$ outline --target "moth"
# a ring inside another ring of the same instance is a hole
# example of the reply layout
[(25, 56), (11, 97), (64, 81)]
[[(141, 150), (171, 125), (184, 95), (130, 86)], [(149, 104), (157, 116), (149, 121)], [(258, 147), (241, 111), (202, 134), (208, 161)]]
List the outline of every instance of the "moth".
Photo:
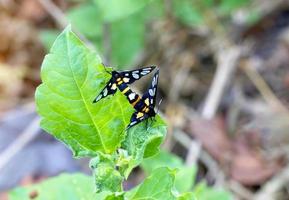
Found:
[[(136, 80), (140, 79), (143, 76), (148, 74), (155, 69), (155, 66), (151, 66), (137, 70), (120, 72), (112, 71), (112, 77), (105, 87), (95, 99), (94, 103), (109, 95), (114, 94), (118, 88), (127, 98), (129, 102), (134, 108), (136, 111), (132, 115), (131, 120), (130, 118), (130, 123), (127, 127), (127, 129), (132, 127), (143, 121), (148, 118), (153, 117), (157, 114), (154, 109), (156, 101), (157, 86), (158, 82), (159, 74), (159, 68), (155, 73), (152, 80), (151, 84), (149, 88), (141, 98), (138, 94), (131, 90), (128, 84), (132, 83)], [(135, 74), (140, 76), (133, 75)]]
[(93, 103), (95, 103), (102, 99), (103, 98), (107, 97), (108, 95), (112, 95), (116, 93), (118, 87), (122, 93), (128, 86), (128, 84), (131, 84), (137, 80), (138, 80), (144, 76), (147, 75), (153, 71), (156, 67), (157, 66), (150, 66), (148, 67), (147, 67), (135, 70), (127, 71), (122, 71), (120, 72), (116, 71), (112, 71), (111, 73), (112, 77), (111, 78), (107, 83), (106, 85), (100, 93), (94, 100)]
[(130, 120), (130, 124), (127, 127), (127, 129), (132, 127), (145, 120), (151, 117), (155, 117), (156, 113), (154, 109), (156, 102), (157, 87), (158, 83), (159, 74), (159, 70), (158, 68), (154, 75), (150, 86), (148, 90), (143, 94), (142, 98), (138, 97), (140, 96), (132, 91), (131, 90), (127, 97), (129, 101), (136, 111), (133, 114)]

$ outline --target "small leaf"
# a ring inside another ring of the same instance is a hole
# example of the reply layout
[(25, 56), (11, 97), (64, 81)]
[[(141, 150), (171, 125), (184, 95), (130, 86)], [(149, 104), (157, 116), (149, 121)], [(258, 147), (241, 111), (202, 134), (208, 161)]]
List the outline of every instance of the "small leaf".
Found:
[(170, 153), (163, 151), (160, 152), (160, 153), (152, 157), (143, 160), (141, 166), (147, 174), (151, 174), (153, 170), (158, 168), (160, 167), (164, 167), (177, 168), (175, 184), (177, 191), (182, 192), (180, 193), (190, 191), (193, 185), (195, 179), (196, 173), (197, 170), (195, 166), (185, 166), (182, 160), (178, 157)]
[(159, 152), (159, 147), (163, 140), (166, 134), (166, 125), (164, 121), (158, 116), (156, 116), (153, 122), (149, 119), (133, 127), (129, 130), (125, 139), (122, 144), (122, 148), (126, 150), (129, 156), (131, 157), (127, 168), (124, 172), (124, 176), (127, 178), (132, 169), (138, 165), (142, 162), (143, 158), (147, 157), (152, 156)]
[(121, 192), (122, 190), (122, 182), (124, 178), (123, 177), (116, 168), (115, 166), (116, 166), (114, 161), (116, 156), (114, 155), (103, 154), (99, 153), (97, 157), (91, 160), (90, 164), (90, 168), (93, 170), (94, 178), (95, 178), (96, 192), (107, 192), (105, 191), (112, 192)]
[(87, 199), (85, 200), (101, 199), (107, 195), (101, 194), (96, 195), (94, 191), (92, 178), (81, 174), (62, 174), (60, 176), (45, 180), (45, 181), (39, 184), (34, 185), (26, 187), (20, 187), (13, 190), (9, 193), (9, 200), (26, 200), (33, 199), (30, 197), (34, 196), (35, 199), (44, 200), (48, 199), (59, 200), (78, 200)]
[(176, 198), (173, 193), (173, 187), (174, 181), (175, 171), (167, 168), (158, 168), (138, 186), (138, 187), (131, 191), (127, 192), (126, 197), (130, 200), (144, 199), (165, 200), (175, 200)]
[(141, 166), (147, 174), (151, 174), (153, 170), (158, 168), (167, 166), (168, 167), (174, 168), (178, 168), (183, 166), (183, 162), (182, 159), (177, 156), (163, 150), (160, 151), (160, 152), (152, 157), (143, 160)]
[(230, 193), (227, 191), (221, 188), (214, 188), (208, 187), (206, 183), (205, 182), (201, 182), (194, 188), (193, 193), (196, 199), (209, 200), (220, 200), (218, 199), (227, 200), (231, 200), (233, 199)]
[(103, 88), (111, 76), (104, 68), (99, 57), (88, 49), (68, 27), (63, 32), (56, 40), (51, 50), (50, 54), (46, 56), (43, 62), (41, 70), (41, 76), (43, 83), (37, 88), (35, 96), (36, 100), (38, 113), (42, 116), (41, 127), (48, 132), (52, 134), (71, 148), (76, 156), (95, 155), (97, 151), (108, 153), (114, 152), (120, 144), (124, 137), (124, 131), (128, 123), (133, 110), (124, 95), (118, 92), (113, 96), (104, 99), (96, 104), (92, 103), (93, 99)]

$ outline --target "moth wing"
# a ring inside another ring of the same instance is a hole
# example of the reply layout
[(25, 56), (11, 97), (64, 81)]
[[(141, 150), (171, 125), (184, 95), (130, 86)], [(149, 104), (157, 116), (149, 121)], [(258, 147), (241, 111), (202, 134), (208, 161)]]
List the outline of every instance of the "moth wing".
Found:
[(95, 103), (108, 96), (109, 95), (115, 94), (117, 90), (116, 84), (114, 83), (112, 77), (110, 80), (100, 93), (94, 100), (93, 103)]
[(147, 114), (142, 112), (137, 111), (135, 112), (134, 112), (130, 120), (130, 124), (127, 126), (127, 130), (128, 129), (138, 124), (143, 121), (149, 117)]
[(158, 68), (154, 75), (150, 86), (149, 88), (143, 96), (142, 99), (145, 103), (146, 105), (154, 108), (155, 107), (156, 99), (157, 90), (159, 74), (159, 70)]
[(123, 71), (119, 72), (121, 76), (122, 76), (125, 83), (130, 84), (131, 84), (137, 80), (138, 80), (144, 76), (145, 76), (152, 72), (156, 67), (157, 66), (147, 66), (149, 67), (140, 68), (142, 69)]

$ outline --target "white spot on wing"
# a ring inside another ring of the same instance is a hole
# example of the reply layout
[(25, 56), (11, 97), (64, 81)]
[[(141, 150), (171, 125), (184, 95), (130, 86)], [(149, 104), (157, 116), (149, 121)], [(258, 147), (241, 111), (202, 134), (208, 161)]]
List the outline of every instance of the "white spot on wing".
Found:
[(155, 86), (156, 84), (156, 77), (153, 77), (152, 86)]
[(144, 75), (148, 74), (150, 71), (142, 71), (141, 74)]
[(117, 87), (115, 83), (111, 86), (111, 90), (116, 90)]
[(95, 102), (99, 101), (102, 97), (102, 95), (98, 95), (96, 99), (95, 98)]
[(131, 126), (137, 123), (137, 121), (132, 121), (134, 122), (131, 122), (129, 126)]
[(107, 96), (108, 92), (107, 88), (105, 88), (103, 92), (103, 95), (104, 97)]
[(126, 84), (127, 83), (129, 82), (129, 78), (123, 78), (123, 80)]
[(135, 73), (132, 74), (132, 75), (135, 79), (139, 79), (139, 74)]
[(154, 96), (154, 94), (155, 90), (151, 89), (149, 89), (149, 92), (150, 96)]
[(136, 94), (134, 93), (130, 93), (132, 94), (129, 94), (128, 98), (129, 96), (129, 100), (131, 100), (135, 99)]

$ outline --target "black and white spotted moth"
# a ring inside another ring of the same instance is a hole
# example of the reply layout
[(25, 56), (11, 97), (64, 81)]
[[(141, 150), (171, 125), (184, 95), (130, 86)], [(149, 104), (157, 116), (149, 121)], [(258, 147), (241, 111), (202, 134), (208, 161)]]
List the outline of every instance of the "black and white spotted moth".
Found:
[(112, 75), (111, 79), (109, 80), (107, 84), (93, 102), (95, 103), (104, 98), (115, 93), (118, 88), (127, 98), (129, 102), (134, 108), (136, 110), (133, 114), (131, 118), (130, 123), (127, 127), (127, 129), (143, 121), (148, 118), (153, 117), (157, 114), (154, 110), (156, 99), (157, 88), (159, 73), (159, 69), (155, 72), (150, 86), (146, 93), (141, 97), (138, 94), (131, 90), (128, 84), (130, 84), (144, 76), (152, 72), (156, 67), (154, 66), (150, 66), (136, 70), (128, 71), (116, 72), (118, 71), (112, 71), (111, 75)]

